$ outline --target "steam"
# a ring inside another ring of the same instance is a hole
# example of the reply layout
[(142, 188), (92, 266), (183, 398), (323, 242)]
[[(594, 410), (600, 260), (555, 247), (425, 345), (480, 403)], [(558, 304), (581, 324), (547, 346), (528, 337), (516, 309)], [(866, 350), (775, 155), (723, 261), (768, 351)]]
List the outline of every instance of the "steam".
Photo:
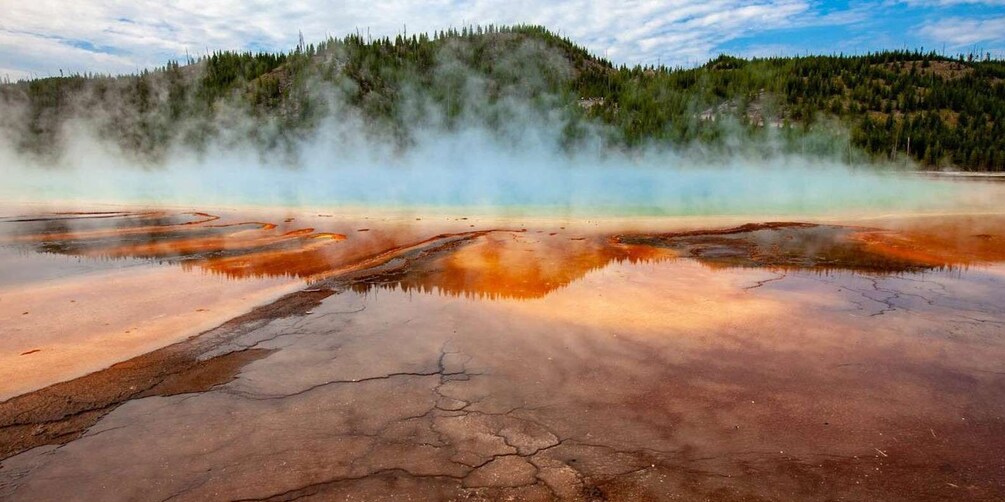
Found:
[[(153, 164), (143, 162), (103, 135), (111, 116), (135, 121), (124, 103), (77, 102), (75, 116), (61, 123), (59, 155), (49, 159), (25, 154), (17, 148), (17, 130), (26, 112), (8, 101), (1, 110), (0, 163), (4, 182), (0, 188), (0, 199), (15, 202), (33, 201), (96, 202), (198, 206), (280, 206), (323, 209), (355, 206), (566, 215), (745, 215), (824, 214), (874, 210), (912, 210), (938, 209), (957, 202), (958, 186), (846, 161), (847, 156), (824, 157), (786, 153), (769, 136), (752, 146), (737, 138), (727, 152), (707, 152), (699, 145), (678, 150), (654, 145), (630, 151), (610, 147), (611, 131), (562, 106), (561, 97), (537, 93), (539, 79), (564, 78), (569, 69), (564, 57), (538, 44), (530, 43), (498, 60), (515, 78), (500, 90), (473, 71), (457, 53), (465, 47), (451, 44), (439, 52), (435, 78), (455, 84), (447, 89), (461, 111), (455, 115), (445, 114), (422, 89), (406, 89), (394, 119), (408, 126), (406, 138), (365, 118), (346, 98), (356, 91), (349, 80), (306, 85), (323, 111), (312, 128), (275, 147), (264, 140), (283, 128), (278, 122), (243, 110), (223, 107), (215, 112), (217, 133), (196, 149), (178, 138), (197, 133), (199, 124), (185, 124)], [(568, 142), (569, 128), (575, 128), (575, 143)]]

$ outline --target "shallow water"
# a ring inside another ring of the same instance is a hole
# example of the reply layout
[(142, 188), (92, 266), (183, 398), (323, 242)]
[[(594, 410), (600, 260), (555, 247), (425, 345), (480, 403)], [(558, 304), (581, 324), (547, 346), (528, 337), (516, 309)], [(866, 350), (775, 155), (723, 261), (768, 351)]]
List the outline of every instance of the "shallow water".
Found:
[[(1005, 217), (986, 215), (872, 217), (782, 224), (735, 218), (602, 220), (409, 214), (129, 209), (115, 215), (35, 215), (2, 223), (0, 263), (4, 310), (3, 357), (24, 367), (3, 377), (22, 392), (69, 380), (0, 403), (0, 498), (289, 499), (302, 497), (376, 499), (405, 494), (418, 498), (713, 499), (853, 500), (998, 499), (1005, 497), (1005, 338)], [(196, 321), (181, 316), (139, 345), (120, 330), (136, 319), (207, 309), (233, 316), (294, 290), (306, 290), (186, 341)], [(67, 314), (72, 307), (49, 289), (88, 305), (86, 314)], [(24, 304), (47, 313), (42, 323), (18, 312)], [(12, 342), (31, 329), (31, 352)], [(97, 320), (116, 327), (100, 333), (85, 326)]]
[(996, 206), (1004, 188), (990, 178), (920, 176), (910, 172), (796, 159), (775, 159), (753, 164), (744, 158), (713, 165), (703, 165), (681, 159), (651, 158), (629, 159), (613, 157), (606, 161), (542, 158), (538, 152), (514, 150), (508, 162), (491, 159), (470, 159), (466, 147), (463, 152), (451, 152), (440, 158), (402, 159), (397, 163), (318, 165), (287, 169), (260, 165), (259, 159), (244, 159), (210, 165), (189, 164), (146, 170), (131, 165), (101, 169), (20, 170), (9, 173), (8, 182), (0, 187), (0, 200), (28, 203), (41, 200), (58, 200), (80, 205), (97, 202), (197, 207), (209, 201), (228, 207), (278, 207), (293, 210), (323, 207), (387, 208), (396, 212), (408, 207), (428, 215), (432, 213), (590, 218), (620, 216), (629, 217), (747, 215), (825, 216), (858, 208), (864, 213), (959, 209)]

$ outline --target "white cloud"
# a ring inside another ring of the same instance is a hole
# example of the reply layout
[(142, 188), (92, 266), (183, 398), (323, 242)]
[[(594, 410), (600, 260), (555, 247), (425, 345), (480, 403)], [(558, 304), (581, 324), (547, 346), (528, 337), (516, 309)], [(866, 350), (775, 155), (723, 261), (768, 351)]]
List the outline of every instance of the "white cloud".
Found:
[(981, 19), (969, 18), (946, 18), (923, 26), (920, 31), (925, 36), (929, 37), (937, 42), (945, 43), (954, 48), (981, 43), (998, 42), (1005, 41), (1005, 16)]
[(321, 40), (329, 34), (339, 36), (357, 29), (379, 36), (400, 34), (406, 24), (409, 32), (429, 31), (467, 24), (541, 24), (568, 36), (599, 54), (606, 54), (616, 62), (681, 64), (701, 60), (711, 55), (719, 44), (744, 35), (795, 25), (810, 12), (809, 0), (712, 0), (701, 2), (685, 0), (654, 1), (648, 0), (572, 0), (546, 3), (527, 0), (436, 0), (426, 1), (298, 0), (279, 2), (227, 0), (119, 1), (0, 0), (5, 15), (0, 20), (0, 62), (23, 72), (51, 73), (59, 69), (123, 72), (162, 64), (169, 58), (221, 49), (257, 49), (286, 50), (294, 46), (301, 29), (308, 40)]
[[(287, 50), (295, 46), (300, 30), (310, 42), (359, 30), (376, 36), (395, 35), (406, 27), (410, 33), (426, 32), (469, 24), (542, 24), (618, 63), (694, 64), (703, 62), (730, 41), (792, 28), (861, 25), (890, 3), (857, 2), (840, 9), (827, 8), (813, 0), (570, 0), (546, 2), (527, 0), (292, 0), (281, 2), (258, 0), (179, 0), (171, 3), (154, 0), (30, 0), (0, 0), (0, 65), (13, 74), (55, 75), (60, 68), (70, 71), (128, 72), (164, 64), (168, 59), (223, 49)], [(926, 25), (924, 34), (932, 38), (966, 40), (1002, 31), (998, 20), (971, 21), (970, 30), (955, 34), (947, 22)], [(1005, 4), (1005, 0), (905, 0), (913, 5), (939, 6), (962, 3)], [(800, 40), (758, 40), (761, 45), (800, 45)]]
[(903, 3), (911, 6), (922, 7), (946, 7), (962, 5), (976, 5), (999, 6), (1005, 5), (1005, 0), (898, 0), (898, 3)]

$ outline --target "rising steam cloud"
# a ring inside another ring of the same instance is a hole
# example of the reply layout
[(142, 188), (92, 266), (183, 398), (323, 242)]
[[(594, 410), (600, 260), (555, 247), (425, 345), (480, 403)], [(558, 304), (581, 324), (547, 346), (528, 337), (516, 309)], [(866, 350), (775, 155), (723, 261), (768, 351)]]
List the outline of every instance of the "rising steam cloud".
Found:
[[(308, 84), (313, 100), (324, 108), (315, 126), (276, 148), (262, 144), (281, 125), (239, 109), (221, 108), (214, 113), (218, 133), (197, 149), (174, 138), (154, 162), (140, 160), (101, 134), (105, 123), (129, 114), (128, 104), (80, 102), (74, 116), (60, 123), (58, 156), (28, 156), (17, 147), (18, 131), (26, 111), (9, 102), (4, 105), (0, 157), (4, 181), (0, 197), (9, 201), (101, 202), (206, 206), (247, 205), (329, 208), (360, 206), (502, 212), (541, 212), (570, 215), (821, 214), (871, 209), (907, 210), (936, 209), (956, 198), (956, 186), (834, 158), (785, 153), (768, 139), (749, 149), (739, 138), (728, 151), (711, 154), (699, 146), (675, 149), (653, 145), (628, 151), (608, 146), (609, 131), (562, 108), (560, 97), (536, 92), (539, 80), (571, 71), (562, 55), (539, 44), (526, 43), (516, 52), (500, 55), (499, 63), (514, 75), (511, 83), (500, 89), (451, 54), (463, 46), (441, 51), (435, 78), (455, 83), (449, 91), (463, 112), (447, 118), (420, 89), (405, 89), (395, 119), (409, 126), (406, 141), (374, 124), (346, 102), (352, 85)], [(578, 131), (573, 145), (563, 133), (572, 126)]]

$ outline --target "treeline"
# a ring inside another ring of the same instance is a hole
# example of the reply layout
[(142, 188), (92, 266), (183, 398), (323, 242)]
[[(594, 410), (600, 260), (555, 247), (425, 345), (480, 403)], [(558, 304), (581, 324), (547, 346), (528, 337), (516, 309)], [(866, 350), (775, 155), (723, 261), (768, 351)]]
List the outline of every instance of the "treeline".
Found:
[(596, 114), (623, 130), (628, 143), (649, 142), (653, 137), (679, 143), (716, 138), (724, 129), (707, 127), (708, 122), (732, 119), (751, 132), (776, 129), (786, 137), (837, 123), (850, 132), (850, 144), (873, 156), (888, 158), (908, 157), (926, 167), (950, 167), (971, 170), (1005, 171), (1005, 64), (986, 55), (982, 61), (973, 55), (950, 58), (918, 51), (892, 51), (860, 56), (817, 56), (744, 60), (724, 55), (696, 69), (635, 68), (585, 72), (577, 83), (580, 94), (594, 98)]
[(714, 151), (761, 145), (809, 154), (855, 156), (897, 161), (909, 159), (925, 167), (1005, 171), (1005, 63), (985, 55), (949, 57), (923, 51), (889, 51), (875, 54), (746, 59), (721, 56), (698, 68), (616, 67), (562, 37), (538, 26), (473, 26), (436, 32), (375, 38), (360, 32), (314, 44), (301, 43), (287, 54), (223, 52), (131, 76), (75, 76), (39, 79), (0, 86), (0, 98), (9, 112), (0, 117), (0, 125), (23, 151), (44, 155), (58, 152), (68, 123), (80, 118), (139, 159), (158, 159), (173, 143), (203, 148), (211, 141), (254, 141), (265, 150), (290, 149), (328, 118), (351, 114), (361, 119), (361, 133), (406, 149), (419, 131), (433, 127), (449, 129), (474, 123), (505, 133), (512, 123), (549, 118), (568, 148), (588, 134), (600, 135), (609, 147), (629, 150), (656, 145), (695, 146)]

